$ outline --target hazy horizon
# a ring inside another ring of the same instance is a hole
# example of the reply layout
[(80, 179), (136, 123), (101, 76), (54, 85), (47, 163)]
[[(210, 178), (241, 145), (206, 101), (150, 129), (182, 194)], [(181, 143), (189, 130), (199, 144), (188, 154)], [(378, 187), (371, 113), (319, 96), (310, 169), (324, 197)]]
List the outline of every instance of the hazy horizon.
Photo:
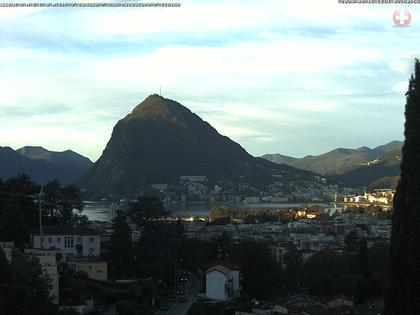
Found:
[[(326, 151), (321, 152), (317, 153), (308, 153), (301, 156), (296, 156), (290, 155), (286, 153), (280, 152), (268, 152), (261, 155), (253, 155), (252, 153), (248, 152), (249, 153), (255, 157), (260, 157), (265, 154), (280, 154), (285, 156), (289, 156), (295, 158), (302, 158), (309, 155), (318, 155), (326, 153), (339, 148), (348, 149), (357, 149), (361, 147), (363, 147), (363, 144), (362, 146), (356, 147), (344, 147), (346, 146), (336, 147), (332, 148)], [(90, 157), (86, 156), (79, 152), (71, 148), (69, 148), (62, 150), (54, 150), (44, 146), (40, 145), (32, 144), (34, 145), (27, 145), (25, 146), (37, 147), (41, 147), (49, 151), (58, 152), (64, 152), (62, 151), (70, 150), (77, 153), (82, 155), (88, 158), (93, 162), (95, 163), (100, 156), (95, 160), (91, 159)], [(399, 141), (404, 142), (404, 139), (394, 139), (383, 143), (372, 146), (366, 146), (372, 149), (373, 149), (379, 146), (387, 144), (394, 141)], [(18, 147), (8, 146), (15, 150), (15, 151), (22, 148), (23, 147)], [(240, 143), (239, 144), (243, 147)]]

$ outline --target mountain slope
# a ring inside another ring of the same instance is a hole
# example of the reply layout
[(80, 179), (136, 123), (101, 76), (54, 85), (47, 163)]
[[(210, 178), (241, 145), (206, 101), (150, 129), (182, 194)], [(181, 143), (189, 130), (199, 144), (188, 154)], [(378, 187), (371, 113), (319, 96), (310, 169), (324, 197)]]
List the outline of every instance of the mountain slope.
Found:
[(375, 150), (378, 150), (384, 152), (391, 152), (397, 150), (401, 151), (403, 144), (403, 142), (401, 141), (395, 140), (393, 141), (388, 143), (384, 145), (376, 147)]
[(157, 95), (150, 95), (128, 115), (117, 123), (113, 130), (112, 135), (102, 155), (87, 175), (79, 184), (88, 191), (103, 193), (113, 193), (131, 195), (139, 191), (142, 185), (157, 183), (178, 183), (180, 175), (206, 175), (211, 183), (223, 179), (234, 181), (250, 182), (263, 185), (271, 181), (273, 174), (279, 174), (287, 180), (312, 179), (313, 174), (284, 165), (278, 165), (265, 160), (251, 156), (238, 144), (226, 137), (221, 135), (209, 124), (185, 107), (175, 101), (163, 98)]
[(15, 151), (22, 155), (33, 160), (42, 160), (54, 163), (54, 164), (59, 165), (80, 168), (87, 170), (93, 163), (87, 158), (73, 151), (68, 150), (61, 152), (50, 151), (43, 148), (39, 146), (26, 146)]
[(307, 156), (301, 159), (297, 159), (291, 163), (292, 166), (303, 169), (312, 171), (326, 176), (345, 173), (347, 171), (359, 166), (365, 162), (374, 159), (383, 153), (377, 150), (364, 147), (356, 149), (339, 148), (321, 155), (315, 156)]
[(401, 151), (397, 149), (392, 151), (387, 152), (373, 161), (344, 173), (342, 174), (331, 176), (331, 179), (341, 182), (349, 186), (359, 187), (382, 188), (394, 188), (400, 173)]
[(262, 158), (277, 164), (284, 164), (289, 165), (295, 161), (296, 159), (296, 158), (289, 156), (283, 155), (278, 153), (276, 154), (266, 154), (260, 157)]
[[(382, 188), (393, 187), (398, 179), (400, 170), (399, 167), (403, 142), (399, 141), (394, 141), (377, 147), (373, 149), (366, 147), (361, 147), (357, 149), (347, 149), (341, 148), (316, 156), (307, 156), (303, 158), (286, 161), (291, 166), (315, 172), (323, 175), (340, 182), (347, 186), (355, 186), (359, 187), (363, 186), (375, 188)], [(265, 154), (264, 158), (274, 161), (276, 160)]]
[[(65, 165), (44, 159), (39, 158), (35, 159), (29, 158), (15, 151), (9, 147), (0, 147), (0, 179), (5, 180), (20, 173), (24, 173), (28, 175), (36, 182), (42, 184), (52, 180), (57, 179), (63, 184), (71, 184), (78, 180), (86, 173), (87, 169), (85, 166), (82, 167), (72, 166), (80, 163), (77, 161), (73, 163), (70, 161), (66, 161), (67, 165)], [(64, 157), (68, 157), (67, 153)]]

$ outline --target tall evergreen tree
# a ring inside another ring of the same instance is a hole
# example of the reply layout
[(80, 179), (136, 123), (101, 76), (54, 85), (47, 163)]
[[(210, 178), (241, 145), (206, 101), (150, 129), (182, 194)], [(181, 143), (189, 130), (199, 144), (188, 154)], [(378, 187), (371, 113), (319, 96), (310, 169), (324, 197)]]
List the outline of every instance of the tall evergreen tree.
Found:
[(110, 271), (111, 277), (116, 278), (125, 278), (131, 276), (132, 258), (132, 251), (131, 232), (131, 228), (127, 222), (127, 218), (123, 212), (119, 212), (117, 217), (113, 221), (113, 233), (111, 237), (110, 267)]
[(13, 241), (17, 246), (22, 247), (29, 241), (29, 233), (31, 229), (36, 227), (38, 223), (38, 218), (36, 205), (34, 204), (33, 195), (39, 191), (39, 187), (26, 175), (21, 174), (4, 182), (0, 187), (0, 240), (7, 241)]
[(420, 193), (420, 62), (416, 58), (415, 65), (415, 73), (410, 78), (408, 91), (406, 94), (405, 121), (405, 140), (402, 152), (401, 176), (394, 199), (394, 206), (392, 222), (392, 232), (390, 254), (390, 285), (386, 300), (385, 314), (400, 315), (418, 314), (420, 309), (420, 232)]

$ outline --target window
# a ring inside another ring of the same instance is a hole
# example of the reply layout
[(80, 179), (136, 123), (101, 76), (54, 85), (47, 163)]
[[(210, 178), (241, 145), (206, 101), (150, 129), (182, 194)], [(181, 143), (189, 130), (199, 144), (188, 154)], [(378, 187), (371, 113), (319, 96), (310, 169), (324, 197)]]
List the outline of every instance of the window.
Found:
[(78, 237), (77, 240), (78, 243), (81, 243), (81, 237)]
[(59, 237), (57, 237), (57, 243), (61, 243), (61, 238)]
[(52, 243), (52, 237), (49, 237), (48, 240), (49, 243)]
[(64, 239), (64, 247), (67, 248), (73, 248), (73, 236), (65, 236)]
[(89, 243), (94, 243), (94, 237), (89, 237)]
[(94, 248), (89, 248), (89, 255), (93, 255), (94, 253)]

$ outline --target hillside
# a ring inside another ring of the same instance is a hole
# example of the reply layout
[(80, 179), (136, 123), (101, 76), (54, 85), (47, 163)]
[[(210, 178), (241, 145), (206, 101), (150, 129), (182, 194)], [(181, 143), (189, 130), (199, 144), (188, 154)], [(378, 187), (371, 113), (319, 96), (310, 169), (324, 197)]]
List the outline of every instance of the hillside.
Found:
[(342, 182), (349, 186), (359, 187), (382, 188), (394, 188), (398, 180), (400, 172), (401, 153), (399, 149), (387, 152), (372, 162), (356, 168), (342, 174), (330, 176), (330, 178), (339, 182)]
[(62, 152), (49, 151), (39, 146), (25, 146), (15, 151), (20, 154), (30, 159), (35, 160), (42, 160), (53, 163), (57, 165), (80, 168), (86, 170), (93, 164), (89, 159), (71, 150), (67, 150)]
[(42, 184), (55, 179), (59, 180), (63, 184), (70, 184), (80, 179), (86, 172), (92, 162), (78, 154), (71, 151), (59, 152), (52, 152), (36, 146), (36, 150), (26, 149), (31, 147), (26, 147), (15, 151), (9, 147), (0, 147), (0, 179), (5, 180), (20, 173), (24, 173), (30, 176), (37, 183)]
[(362, 147), (358, 149), (353, 149), (339, 148), (324, 154), (316, 156), (307, 156), (301, 159), (298, 159), (289, 164), (298, 168), (312, 171), (326, 176), (344, 173), (358, 166), (367, 161), (372, 160), (382, 153), (373, 148), (373, 150), (366, 147)]
[(347, 186), (366, 186), (376, 188), (393, 187), (399, 176), (399, 167), (401, 156), (401, 149), (403, 144), (400, 140), (391, 142), (372, 149), (364, 146), (356, 149), (339, 148), (323, 154), (315, 156), (310, 155), (303, 158), (282, 159), (282, 155), (279, 154), (267, 155), (262, 156), (270, 161), (284, 163), (294, 167), (318, 173), (340, 182)]
[(278, 154), (266, 154), (260, 157), (262, 158), (277, 164), (284, 164), (289, 165), (293, 163), (293, 162), (297, 159), (293, 157), (280, 154), (276, 153)]

